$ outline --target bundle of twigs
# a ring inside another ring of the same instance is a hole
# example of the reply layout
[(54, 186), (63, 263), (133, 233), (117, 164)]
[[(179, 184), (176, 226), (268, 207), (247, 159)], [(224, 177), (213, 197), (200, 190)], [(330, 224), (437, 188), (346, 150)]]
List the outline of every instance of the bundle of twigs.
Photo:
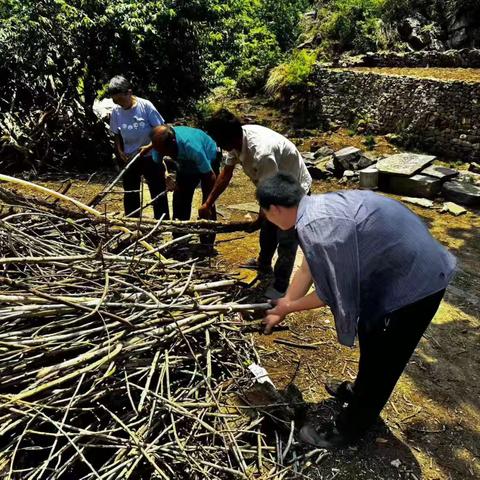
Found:
[(239, 401), (238, 392), (252, 380), (247, 365), (258, 360), (250, 340), (242, 334), (238, 311), (267, 307), (242, 303), (242, 291), (237, 281), (193, 260), (179, 262), (161, 256), (165, 248), (171, 241), (157, 223), (136, 229), (129, 223), (102, 221), (90, 212), (73, 220), (45, 208), (45, 204), (28, 206), (23, 199), (0, 220), (0, 476), (12, 479), (186, 479), (285, 478), (291, 456), (292, 435), (283, 443), (269, 440), (262, 430), (263, 415)]

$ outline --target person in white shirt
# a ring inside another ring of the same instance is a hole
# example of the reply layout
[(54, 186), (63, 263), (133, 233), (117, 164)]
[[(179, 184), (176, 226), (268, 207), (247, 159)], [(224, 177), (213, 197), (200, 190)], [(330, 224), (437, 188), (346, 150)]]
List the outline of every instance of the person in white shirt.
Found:
[[(242, 125), (238, 118), (226, 109), (220, 109), (208, 120), (206, 130), (220, 148), (229, 152), (224, 168), (218, 176), (214, 187), (207, 199), (199, 210), (199, 218), (208, 218), (210, 211), (218, 198), (228, 186), (233, 175), (235, 165), (240, 164), (247, 175), (255, 185), (280, 171), (291, 174), (300, 184), (306, 195), (310, 191), (312, 180), (300, 153), (292, 142), (277, 132), (259, 125)], [(272, 260), (276, 250), (279, 255), (273, 271), (274, 279), (264, 294), (272, 299), (281, 297), (287, 289), (292, 271), (298, 246), (295, 230), (283, 231), (260, 215), (255, 223), (260, 224), (260, 250), (258, 259), (249, 262), (263, 274), (270, 274), (272, 270)]]

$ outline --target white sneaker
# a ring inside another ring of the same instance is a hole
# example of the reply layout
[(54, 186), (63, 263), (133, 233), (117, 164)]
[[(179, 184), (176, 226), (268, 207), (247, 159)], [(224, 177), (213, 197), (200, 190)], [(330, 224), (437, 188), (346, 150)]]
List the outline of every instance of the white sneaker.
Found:
[(271, 285), (265, 290), (264, 296), (269, 299), (272, 300), (276, 300), (281, 298), (285, 296), (285, 292), (281, 292), (276, 289)]

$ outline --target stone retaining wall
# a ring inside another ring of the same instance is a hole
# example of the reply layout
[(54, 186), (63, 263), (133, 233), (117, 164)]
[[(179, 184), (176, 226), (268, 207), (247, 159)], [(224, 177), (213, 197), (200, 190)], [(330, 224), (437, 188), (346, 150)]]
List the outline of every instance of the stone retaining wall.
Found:
[(398, 134), (398, 143), (407, 148), (414, 148), (443, 157), (466, 162), (480, 160), (480, 83), (451, 82), (367, 73), (361, 73), (318, 68), (312, 77), (308, 92), (296, 93), (295, 103), (300, 109), (299, 113), (320, 125), (334, 122), (369, 133), (378, 134)]
[(424, 67), (432, 67), (455, 68), (461, 67), (466, 68), (480, 68), (480, 49), (461, 49), (463, 50), (431, 51), (405, 52), (387, 52), (369, 53), (353, 57), (344, 57), (339, 59), (336, 64), (343, 67), (347, 66), (386, 67), (411, 67), (415, 68)]

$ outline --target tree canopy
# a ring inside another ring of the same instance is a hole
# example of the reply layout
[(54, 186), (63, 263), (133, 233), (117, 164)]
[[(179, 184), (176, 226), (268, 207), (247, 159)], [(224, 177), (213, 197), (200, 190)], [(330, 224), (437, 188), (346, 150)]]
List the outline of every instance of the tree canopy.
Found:
[(105, 128), (96, 121), (92, 110), (93, 102), (113, 75), (123, 74), (132, 81), (136, 94), (149, 98), (167, 119), (190, 112), (198, 99), (215, 86), (232, 83), (247, 92), (252, 92), (264, 85), (269, 70), (281, 60), (284, 53), (293, 46), (298, 33), (298, 19), (310, 2), (306, 0), (190, 0), (4, 0), (0, 5), (0, 117), (2, 166), (39, 166), (68, 158), (79, 167), (91, 161), (98, 165), (98, 156), (107, 153)]

